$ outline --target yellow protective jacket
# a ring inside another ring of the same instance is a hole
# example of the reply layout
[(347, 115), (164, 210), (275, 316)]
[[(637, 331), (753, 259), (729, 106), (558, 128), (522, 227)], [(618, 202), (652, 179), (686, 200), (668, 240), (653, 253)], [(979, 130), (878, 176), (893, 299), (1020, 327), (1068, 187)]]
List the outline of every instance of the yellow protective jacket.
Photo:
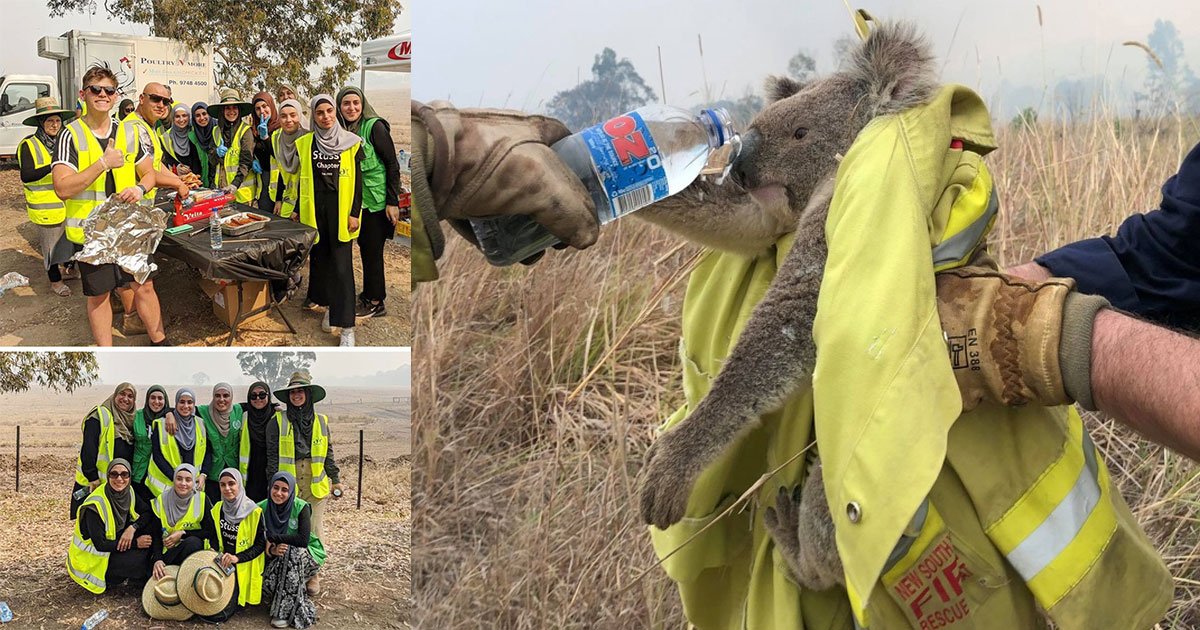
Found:
[[(965, 87), (948, 86), (930, 104), (873, 121), (858, 137), (840, 165), (826, 228), (829, 253), (814, 330), (819, 352), (812, 385), (769, 414), (701, 475), (689, 499), (688, 519), (664, 531), (650, 528), (655, 550), (661, 557), (681, 546), (763, 475), (785, 463), (814, 439), (814, 423), (848, 588), (815, 593), (798, 589), (762, 524), (762, 508), (773, 505), (778, 488), (801, 485), (806, 466), (801, 456), (763, 485), (750, 508), (722, 519), (662, 564), (678, 586), (687, 617), (697, 628), (853, 628), (1012, 628), (1041, 626), (1040, 607), (1060, 628), (1150, 627), (1162, 617), (1173, 595), (1170, 575), (1123, 502), (1073, 408), (1005, 408), (984, 405), (964, 415), (936, 310), (933, 272), (970, 258), (972, 246), (949, 256), (937, 246), (963, 238), (977, 242), (990, 223), (991, 182), (979, 158), (995, 146), (983, 101)], [(666, 427), (683, 419), (705, 396), (753, 309), (765, 293), (793, 240), (789, 235), (755, 258), (710, 251), (691, 275), (684, 305), (681, 353), (686, 404), (667, 420)]]

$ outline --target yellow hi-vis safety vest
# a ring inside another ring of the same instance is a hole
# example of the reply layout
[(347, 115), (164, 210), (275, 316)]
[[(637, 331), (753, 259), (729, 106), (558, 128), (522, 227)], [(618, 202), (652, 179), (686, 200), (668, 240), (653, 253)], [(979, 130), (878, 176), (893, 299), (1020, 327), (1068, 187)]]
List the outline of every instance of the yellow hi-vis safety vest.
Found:
[[(214, 184), (218, 187), (230, 186), (237, 176), (241, 149), (241, 140), (250, 128), (244, 121), (240, 119), (224, 158), (217, 157), (216, 171), (213, 178)], [(254, 194), (257, 188), (257, 176), (251, 169), (236, 191), (235, 200), (240, 203), (249, 203), (255, 198)], [(224, 146), (219, 124), (214, 127), (212, 134), (216, 146)]]
[[(920, 628), (1039, 628), (1041, 608), (1062, 629), (1150, 627), (1161, 618), (1173, 595), (1170, 575), (1114, 487), (1074, 408), (981, 406), (964, 414), (936, 309), (931, 247), (968, 231), (975, 222), (951, 218), (960, 202), (976, 205), (975, 217), (990, 221), (977, 205), (993, 203), (980, 156), (994, 146), (988, 112), (979, 97), (965, 88), (947, 85), (928, 104), (871, 122), (860, 134), (840, 164), (826, 230), (829, 250), (814, 327), (818, 350), (812, 388), (802, 387), (775, 411), (765, 414), (696, 479), (683, 521), (665, 530), (649, 530), (658, 556), (667, 556), (662, 568), (677, 583), (686, 616), (698, 628)], [(755, 257), (712, 251), (692, 271), (684, 303), (680, 350), (686, 403), (666, 422), (667, 427), (684, 419), (705, 398), (753, 311), (766, 292), (794, 239), (790, 234)], [(805, 481), (805, 457), (789, 460), (813, 441), (818, 438), (826, 492), (848, 587), (812, 592), (798, 588), (763, 523), (763, 508), (773, 506), (780, 488), (791, 489)], [(781, 467), (746, 509), (718, 519), (720, 513), (764, 474)], [(972, 251), (935, 251), (938, 261), (970, 258)], [(952, 147), (952, 137), (966, 140), (966, 149)], [(862, 300), (863, 295), (886, 295), (888, 300)]]
[(248, 479), (251, 443), (250, 440), (250, 432), (251, 428), (248, 421), (244, 421), (242, 427), (239, 446), (238, 468), (243, 480)]
[(268, 198), (273, 202), (277, 201), (276, 196), (276, 186), (279, 175), (282, 172), (276, 157), (278, 149), (277, 140), (279, 131), (278, 129), (270, 134), (269, 140), (273, 149), (271, 157), (267, 165), (260, 164), (260, 167), (264, 169), (263, 173), (259, 174), (255, 188), (254, 195), (254, 199), (260, 199), (263, 186), (266, 186)]
[[(152, 455), (146, 479), (147, 485), (155, 496), (161, 495), (174, 485), (172, 476), (175, 468), (182, 464), (182, 454), (174, 435), (167, 433), (163, 426), (163, 417), (155, 420), (153, 426), (158, 435), (159, 449), (171, 467), (167, 472), (159, 469)], [(202, 466), (207, 446), (207, 439), (202, 420), (196, 415), (197, 422), (195, 444), (191, 463), (198, 469)]]
[[(325, 462), (328, 454), (329, 440), (329, 432), (326, 415), (316, 413), (316, 420), (313, 424), (310, 446), (312, 485), (311, 492), (314, 499), (322, 499), (328, 495), (332, 484), (325, 471)], [(292, 474), (293, 478), (297, 478), (295, 456), (295, 434), (292, 423), (288, 421), (285, 414), (276, 411), (275, 418), (279, 431), (278, 469)]]
[[(238, 600), (239, 605), (258, 605), (261, 601), (262, 581), (265, 564), (265, 550), (249, 562), (240, 562), (235, 565), (239, 595)], [(262, 515), (262, 509), (258, 506), (238, 524), (235, 549), (231, 553), (241, 553), (253, 545)], [(218, 501), (210, 511), (218, 544), (217, 551), (222, 554), (226, 552), (220, 526), (221, 518), (222, 502)]]
[[(105, 529), (104, 535), (107, 540), (117, 540), (118, 534), (115, 529), (115, 516), (104, 490), (108, 486), (106, 481), (96, 488), (81, 504), (74, 528), (74, 533), (66, 562), (67, 570), (72, 579), (92, 593), (100, 594), (106, 591), (105, 577), (111, 552), (101, 552), (94, 545), (91, 538), (83, 539), (81, 530), (85, 509), (95, 509), (100, 516)], [(138, 517), (136, 510), (131, 502), (127, 525), (136, 521)]]
[[(357, 163), (355, 158), (361, 147), (361, 142), (341, 153), (338, 183), (338, 239), (343, 242), (350, 241), (358, 237), (361, 230), (361, 221), (359, 229), (349, 232), (348, 222), (354, 198)], [(312, 149), (314, 134), (311, 132), (296, 139), (296, 146), (300, 160), (299, 183), (300, 222), (316, 229), (314, 186), (314, 171), (312, 157)]]
[[(85, 240), (83, 221), (89, 217), (99, 205), (107, 199), (106, 188), (107, 172), (99, 176), (83, 190), (65, 201), (65, 234), (72, 243), (83, 244)], [(91, 130), (83, 121), (82, 117), (74, 120), (67, 125), (67, 129), (71, 130), (73, 140), (78, 156), (78, 171), (82, 171), (92, 164), (101, 160), (105, 150), (97, 141)]]
[[(107, 469), (114, 455), (116, 434), (112, 412), (106, 407), (102, 405), (96, 407), (100, 424), (100, 432), (96, 458), (96, 465), (98, 473), (98, 479), (103, 482), (107, 477)], [(82, 459), (80, 454), (77, 458), (77, 465), (75, 475), (75, 482), (82, 486), (88, 486), (90, 482), (83, 473), (82, 466)], [(86, 417), (82, 424), (86, 426)]]
[[(200, 530), (204, 515), (205, 496), (202, 488), (198, 488), (189, 501), (188, 510), (174, 525), (169, 525), (163, 505), (163, 494), (152, 499), (151, 504), (152, 511), (160, 520), (165, 537), (178, 531), (195, 531)], [(167, 549), (164, 544), (161, 552), (166, 553)], [(175, 492), (172, 488), (169, 492)], [(205, 545), (209, 545), (206, 540)]]
[[(118, 127), (114, 146), (124, 152), (124, 164), (113, 171), (115, 185), (118, 192), (137, 185), (139, 181), (135, 164), (140, 143), (139, 136), (144, 135), (150, 139), (152, 150), (152, 170), (157, 174), (162, 168), (163, 147), (158, 136), (151, 127), (135, 110), (123, 120)], [(155, 197), (157, 188), (155, 187), (146, 192), (144, 197), (153, 201)]]
[[(28, 216), (33, 223), (40, 225), (56, 225), (63, 222), (66, 216), (65, 203), (55, 194), (52, 173), (48, 172), (46, 176), (34, 182), (23, 184)], [(32, 168), (39, 169), (52, 165), (53, 159), (50, 150), (35, 136), (31, 135), (22, 140), (21, 146), (27, 146), (33, 161)], [(18, 147), (18, 157), (22, 153)], [(22, 169), (26, 166), (21, 164)]]

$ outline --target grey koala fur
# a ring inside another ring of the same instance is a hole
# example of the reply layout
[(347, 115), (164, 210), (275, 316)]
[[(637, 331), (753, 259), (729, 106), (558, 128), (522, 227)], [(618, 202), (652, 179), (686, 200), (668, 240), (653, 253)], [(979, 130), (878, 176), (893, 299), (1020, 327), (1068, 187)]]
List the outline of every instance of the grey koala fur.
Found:
[[(860, 131), (874, 118), (896, 113), (929, 101), (939, 87), (930, 46), (911, 24), (883, 23), (856, 49), (844, 70), (803, 85), (789, 79), (770, 78), (766, 89), (773, 100), (754, 120), (744, 136), (744, 150), (734, 163), (735, 185), (697, 184), (681, 194), (640, 211), (639, 216), (707, 246), (750, 255), (760, 253), (785, 233), (795, 231), (795, 241), (764, 297), (756, 307), (708, 393), (687, 418), (658, 438), (647, 454), (641, 482), (641, 514), (646, 523), (664, 528), (682, 520), (696, 477), (723, 452), (758, 423), (759, 416), (777, 409), (810, 380), (816, 354), (812, 330), (827, 251), (824, 230), (840, 155), (846, 153)], [(833, 539), (833, 528), (819, 473), (813, 473), (797, 498), (782, 488), (776, 510), (768, 510), (768, 527), (803, 587), (820, 590), (843, 578)]]

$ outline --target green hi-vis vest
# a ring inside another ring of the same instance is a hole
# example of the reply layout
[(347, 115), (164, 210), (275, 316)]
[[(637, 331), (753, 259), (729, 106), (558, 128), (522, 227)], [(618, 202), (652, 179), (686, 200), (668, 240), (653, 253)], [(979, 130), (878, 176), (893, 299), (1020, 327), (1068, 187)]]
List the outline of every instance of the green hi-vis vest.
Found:
[[(118, 126), (114, 146), (124, 152), (124, 165), (113, 170), (115, 186), (118, 192), (137, 185), (139, 181), (135, 163), (139, 147), (141, 134), (148, 137), (152, 146), (152, 169), (156, 174), (162, 170), (163, 148), (158, 135), (154, 130), (135, 110), (127, 116)], [(153, 201), (157, 191), (156, 187), (146, 192), (144, 197)]]
[(384, 163), (379, 158), (377, 152), (370, 141), (371, 130), (379, 118), (371, 118), (362, 122), (359, 127), (359, 135), (363, 140), (362, 144), (364, 153), (361, 165), (363, 176), (363, 188), (362, 199), (363, 209), (372, 212), (377, 212), (384, 209), (386, 201), (386, 173)]
[[(91, 538), (83, 539), (81, 530), (85, 509), (95, 509), (100, 516), (105, 529), (104, 535), (107, 540), (116, 540), (118, 536), (115, 526), (115, 516), (104, 490), (107, 486), (107, 482), (100, 485), (81, 503), (74, 528), (74, 533), (66, 562), (67, 570), (72, 579), (89, 591), (96, 594), (104, 593), (106, 589), (105, 577), (111, 552), (101, 552), (94, 545)], [(138, 514), (131, 502), (127, 524), (131, 524), (137, 520)]]
[[(201, 167), (201, 172), (196, 174), (201, 180), (204, 186), (210, 187), (208, 154), (199, 146), (199, 142), (194, 128), (189, 128), (188, 135), (188, 139), (194, 153), (198, 157)], [(162, 149), (173, 158), (179, 161), (179, 157), (176, 152), (172, 139), (169, 137), (172, 132), (172, 125), (162, 129), (157, 132)]]
[(134, 424), (134, 449), (132, 477), (134, 481), (143, 482), (146, 476), (152, 453), (152, 446), (150, 440), (150, 431), (144, 416), (144, 409), (137, 409)]
[[(289, 173), (280, 166), (277, 172), (284, 185), (281, 202), (280, 216), (289, 218), (295, 210), (297, 205), (299, 173)], [(279, 135), (282, 130), (278, 129), (270, 135), (274, 155), (280, 155)], [(272, 169), (274, 173), (277, 166), (277, 161), (273, 156), (272, 161)], [(275, 186), (272, 182), (271, 194), (274, 201)], [(272, 174), (271, 181), (276, 182), (276, 176)]]
[[(152, 511), (159, 518), (165, 537), (178, 531), (200, 531), (204, 516), (205, 496), (202, 488), (198, 488), (192, 496), (186, 513), (173, 525), (169, 525), (163, 505), (163, 495), (156, 496), (151, 502)], [(167, 553), (167, 549), (164, 544), (161, 553)], [(172, 488), (169, 492), (175, 492)], [(206, 540), (205, 546), (209, 545)]]
[[(316, 499), (322, 499), (328, 495), (332, 484), (325, 471), (325, 466), (329, 445), (329, 432), (326, 415), (316, 413), (316, 420), (313, 424), (310, 444), (311, 472), (312, 477), (311, 494)], [(292, 474), (293, 478), (297, 478), (295, 455), (295, 434), (293, 426), (282, 412), (276, 412), (275, 418), (279, 431), (278, 469)]]
[[(102, 405), (96, 407), (98, 414), (100, 426), (100, 432), (96, 458), (96, 465), (98, 473), (98, 479), (103, 482), (107, 479), (107, 472), (109, 464), (114, 456), (116, 434), (112, 412), (106, 407)], [(82, 455), (77, 457), (75, 477), (76, 483), (82, 486), (88, 486), (90, 482), (83, 473), (82, 466)], [(86, 417), (81, 426), (86, 426)]]
[[(353, 232), (349, 230), (348, 222), (354, 199), (354, 192), (357, 165), (355, 155), (362, 145), (361, 142), (341, 153), (339, 174), (337, 186), (338, 192), (338, 239), (343, 242), (350, 241), (358, 237), (361, 227)], [(296, 139), (296, 145), (300, 160), (299, 184), (300, 222), (316, 229), (314, 186), (314, 170), (312, 156), (313, 136), (311, 132)]]
[[(84, 244), (85, 240), (83, 221), (89, 217), (99, 205), (107, 199), (106, 188), (106, 174), (102, 174), (81, 191), (65, 201), (65, 233), (69, 241), (78, 244)], [(88, 128), (81, 117), (70, 122), (67, 126), (71, 131), (78, 158), (78, 171), (82, 171), (103, 158), (104, 149), (97, 141), (90, 128)]]
[[(1059, 628), (1146, 628), (1160, 620), (1173, 595), (1170, 576), (1111, 481), (1074, 408), (982, 406), (961, 414), (961, 401), (936, 309), (933, 268), (971, 259), (976, 222), (989, 220), (990, 182), (979, 156), (994, 147), (988, 112), (979, 97), (965, 88), (947, 85), (930, 103), (868, 124), (841, 161), (826, 226), (828, 253), (814, 327), (818, 350), (813, 380), (748, 431), (699, 476), (689, 497), (685, 520), (665, 530), (650, 529), (658, 556), (680, 549), (662, 564), (677, 585), (687, 618), (698, 628), (1039, 628), (1042, 609)], [(681, 422), (706, 396), (753, 311), (770, 286), (795, 237), (789, 234), (755, 258), (710, 251), (692, 272), (684, 302), (680, 350), (686, 403), (665, 424)], [(763, 508), (773, 506), (779, 489), (802, 485), (806, 469), (803, 456), (787, 463), (817, 436), (825, 484), (847, 586), (814, 593), (798, 588), (763, 525)], [(767, 473), (781, 467), (746, 509), (718, 520), (717, 515)], [(961, 235), (964, 248), (937, 248)], [(888, 300), (864, 300), (863, 295), (888, 295)]]
[(261, 199), (263, 187), (265, 186), (268, 198), (273, 202), (277, 201), (276, 196), (276, 188), (277, 180), (281, 171), (276, 155), (276, 139), (279, 129), (271, 133), (269, 139), (273, 150), (268, 164), (259, 164), (264, 172), (258, 175), (254, 192), (254, 199)]
[[(158, 436), (159, 450), (172, 468), (166, 471), (160, 470), (152, 457), (149, 463), (147, 481), (147, 485), (155, 496), (160, 495), (173, 486), (173, 477), (174, 469), (184, 462), (178, 443), (173, 434), (168, 434), (163, 426), (164, 418), (154, 420), (153, 429)], [(192, 461), (188, 462), (198, 469), (202, 467), (207, 447), (208, 440), (204, 423), (198, 422), (196, 428), (195, 445), (193, 451)]]
[[(40, 225), (56, 225), (63, 222), (66, 216), (65, 204), (57, 195), (54, 189), (52, 173), (48, 172), (46, 176), (34, 182), (23, 184), (28, 216), (33, 223)], [(44, 168), (52, 164), (53, 160), (50, 150), (35, 136), (31, 135), (22, 140), (21, 146), (27, 146), (33, 161), (32, 167), (36, 169)], [(22, 155), (18, 147), (18, 157)], [(26, 164), (19, 164), (24, 169)]]
[[(258, 605), (261, 601), (262, 581), (265, 564), (265, 551), (248, 562), (239, 562), (235, 565), (239, 595), (238, 600), (239, 605)], [(231, 553), (241, 553), (253, 545), (258, 527), (264, 511), (260, 508), (254, 510), (238, 524), (235, 548)], [(222, 502), (218, 500), (211, 510), (211, 515), (218, 545), (217, 551), (222, 554), (227, 552), (220, 529)]]
[[(310, 528), (310, 534), (307, 549), (310, 555), (318, 565), (323, 565), (327, 557), (326, 550), (317, 535), (315, 529)], [(304, 507), (309, 504), (297, 495), (294, 499), (287, 529), (283, 535), (293, 535), (297, 534), (299, 516)], [(265, 512), (270, 509), (271, 499), (268, 498), (258, 503), (259, 507)]]
[(198, 405), (196, 414), (203, 419), (208, 441), (208, 445), (212, 452), (212, 471), (219, 471), (228, 468), (240, 469), (239, 460), (239, 450), (243, 443), (241, 436), (244, 420), (244, 413), (240, 404), (233, 402), (230, 412), (229, 429), (226, 436), (222, 436), (212, 419), (211, 409), (210, 405)]
[[(237, 176), (240, 157), (242, 137), (250, 130), (249, 126), (240, 119), (224, 158), (218, 158), (214, 183), (218, 187), (230, 186)], [(235, 201), (246, 204), (253, 200), (257, 184), (257, 174), (250, 170), (241, 184), (236, 190)], [(224, 146), (219, 124), (213, 128), (213, 139), (217, 146)]]

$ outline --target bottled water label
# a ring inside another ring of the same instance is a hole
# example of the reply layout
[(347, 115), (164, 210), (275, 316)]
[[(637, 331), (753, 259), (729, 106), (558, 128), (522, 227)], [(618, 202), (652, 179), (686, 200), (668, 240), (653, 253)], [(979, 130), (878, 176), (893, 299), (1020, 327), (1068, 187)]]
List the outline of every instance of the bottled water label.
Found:
[(657, 146), (642, 116), (637, 112), (631, 112), (580, 132), (589, 152), (595, 169), (609, 202), (610, 221), (668, 196), (667, 175)]

